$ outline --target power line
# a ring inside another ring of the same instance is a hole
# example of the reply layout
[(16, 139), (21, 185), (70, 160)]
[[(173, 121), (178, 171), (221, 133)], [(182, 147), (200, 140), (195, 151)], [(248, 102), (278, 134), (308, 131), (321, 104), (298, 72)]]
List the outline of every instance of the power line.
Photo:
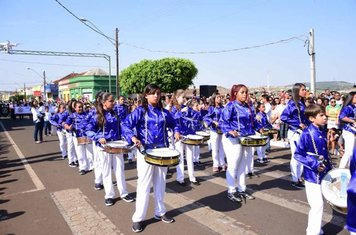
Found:
[(269, 46), (282, 43), (287, 43), (294, 40), (300, 40), (304, 42), (305, 41), (300, 38), (307, 35), (298, 35), (300, 36), (296, 36), (285, 39), (282, 39), (277, 41), (261, 44), (259, 45), (249, 46), (238, 48), (220, 50), (210, 51), (185, 51), (187, 52), (181, 51), (177, 51), (159, 50), (155, 50), (146, 48), (128, 43), (124, 42), (120, 43), (130, 47), (156, 53), (178, 54), (216, 54), (234, 52), (242, 50), (247, 50), (252, 49)]
[(106, 38), (114, 45), (115, 45), (115, 39), (112, 38), (106, 35), (102, 32), (99, 30), (98, 30), (85, 22), (85, 21), (82, 20), (71, 11), (67, 8), (61, 3), (57, 0), (55, 0), (58, 4), (74, 17), (89, 28), (99, 34)]
[[(60, 66), (77, 67), (85, 67), (89, 68), (96, 67), (99, 65), (88, 66), (90, 65), (81, 65), (65, 64), (49, 63), (33, 62), (28, 61), (14, 60), (0, 59), (0, 61), (14, 62), (19, 63), (31, 64), (48, 65)], [(107, 66), (99, 66), (102, 67), (109, 67)]]

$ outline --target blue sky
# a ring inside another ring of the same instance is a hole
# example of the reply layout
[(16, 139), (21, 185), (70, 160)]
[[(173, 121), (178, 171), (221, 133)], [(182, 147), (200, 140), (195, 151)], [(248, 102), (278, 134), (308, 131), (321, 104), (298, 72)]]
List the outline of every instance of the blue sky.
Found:
[[(335, 1), (301, 0), (296, 1), (276, 0), (247, 1), (227, 0), (162, 0), (158, 1), (112, 0), (99, 1), (77, 0), (58, 0), (79, 17), (88, 19), (107, 35), (114, 38), (114, 29), (119, 27), (120, 55), (120, 70), (144, 59), (157, 59), (167, 57), (177, 57), (190, 59), (194, 62), (199, 71), (194, 83), (198, 85), (220, 85), (228, 88), (237, 83), (245, 83), (248, 87), (286, 85), (298, 82), (310, 81), (310, 62), (304, 42), (311, 28), (315, 29), (316, 70), (317, 81), (345, 81), (354, 83), (356, 79), (356, 0)], [(84, 52), (103, 53), (112, 56), (112, 74), (115, 74), (115, 48), (108, 40), (88, 28), (62, 8), (55, 0), (0, 0), (1, 17), (0, 26), (0, 42), (21, 43), (14, 49), (23, 50)], [(96, 58), (56, 57), (20, 55), (12, 55), (0, 53), (0, 90), (12, 90), (22, 87), (24, 82), (29, 86), (42, 83), (41, 76), (26, 68), (31, 68), (41, 74), (45, 69), (48, 81), (58, 79), (72, 72), (82, 72), (98, 66), (108, 72), (108, 63), (104, 59)], [(201, 51), (218, 51), (259, 45), (293, 37), (300, 35), (299, 39), (269, 46), (226, 53), (185, 54), (155, 53), (135, 48), (129, 45), (134, 45), (152, 50), (192, 52)]]

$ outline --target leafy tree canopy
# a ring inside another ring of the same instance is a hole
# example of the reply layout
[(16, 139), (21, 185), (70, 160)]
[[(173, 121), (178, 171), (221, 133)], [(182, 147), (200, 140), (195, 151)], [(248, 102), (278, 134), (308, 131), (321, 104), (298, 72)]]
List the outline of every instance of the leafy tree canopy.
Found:
[(162, 92), (170, 93), (175, 91), (178, 89), (187, 89), (189, 85), (193, 84), (193, 80), (197, 74), (198, 71), (193, 62), (190, 61), (190, 60), (178, 58), (164, 58), (159, 60), (143, 60), (138, 63), (130, 65), (130, 66), (122, 71), (120, 75), (120, 87), (123, 93), (128, 94), (141, 93), (146, 85), (151, 83), (159, 85), (161, 88)]

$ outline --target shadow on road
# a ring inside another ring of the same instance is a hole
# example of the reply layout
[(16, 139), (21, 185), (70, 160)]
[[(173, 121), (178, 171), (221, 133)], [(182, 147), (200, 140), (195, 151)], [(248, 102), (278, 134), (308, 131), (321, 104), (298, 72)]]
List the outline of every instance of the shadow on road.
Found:
[(10, 213), (6, 210), (0, 210), (0, 221), (8, 220), (19, 216), (24, 214), (26, 212), (22, 211)]

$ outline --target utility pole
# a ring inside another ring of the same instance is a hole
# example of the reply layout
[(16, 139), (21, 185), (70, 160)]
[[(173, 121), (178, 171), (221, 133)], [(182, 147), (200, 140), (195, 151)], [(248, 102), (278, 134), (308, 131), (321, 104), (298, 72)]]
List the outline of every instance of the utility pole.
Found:
[(315, 58), (314, 39), (314, 29), (310, 29), (309, 36), (309, 46), (308, 51), (310, 58), (310, 90), (313, 94), (314, 97), (316, 97), (316, 79), (315, 62)]
[(116, 35), (115, 39), (116, 55), (116, 97), (119, 97), (120, 96), (120, 92), (119, 77), (119, 50), (118, 33), (119, 32), (118, 28), (116, 28), (116, 32), (115, 35)]
[(26, 84), (24, 82), (24, 94), (25, 104), (27, 102), (26, 95)]
[(46, 82), (46, 75), (44, 70), (43, 73), (43, 77), (44, 81), (43, 82), (44, 92), (44, 96), (43, 103), (47, 98), (46, 95), (47, 97), (46, 92), (46, 86), (45, 88)]

